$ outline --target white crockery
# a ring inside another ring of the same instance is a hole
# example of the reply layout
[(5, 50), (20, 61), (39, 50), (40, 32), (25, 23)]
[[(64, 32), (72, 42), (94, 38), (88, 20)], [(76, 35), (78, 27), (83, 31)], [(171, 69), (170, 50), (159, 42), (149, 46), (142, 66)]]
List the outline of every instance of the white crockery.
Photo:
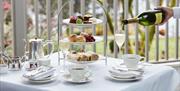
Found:
[(51, 63), (49, 62), (52, 61), (48, 58), (41, 58), (37, 60), (39, 61), (38, 62), (40, 66), (50, 66)]
[(64, 74), (63, 76), (64, 80), (71, 83), (75, 83), (79, 84), (82, 83), (86, 83), (92, 81), (93, 79), (90, 73), (89, 76), (83, 80), (74, 81), (71, 76), (70, 74)]
[(90, 73), (87, 66), (81, 66), (83, 65), (79, 66), (73, 66), (69, 68), (69, 72), (71, 77), (73, 81), (77, 81), (78, 82), (79, 81), (86, 80), (87, 76), (88, 78)]
[(63, 23), (68, 24), (70, 25), (79, 27), (90, 26), (103, 23), (104, 22), (100, 19), (96, 19), (96, 21), (91, 24), (81, 24), (69, 23), (70, 19), (65, 19), (64, 18)]
[(8, 66), (5, 64), (0, 64), (0, 74), (3, 73), (7, 73), (8, 71)]
[(127, 67), (129, 69), (137, 69), (138, 68), (138, 64), (141, 59), (141, 56), (134, 54), (126, 54), (122, 56), (124, 63)]
[(25, 77), (22, 78), (24, 82), (25, 81), (31, 83), (35, 83), (40, 84), (52, 82), (56, 80), (57, 78), (57, 74), (54, 74), (50, 76), (43, 79), (37, 80), (33, 79), (29, 79)]
[(108, 74), (107, 77), (113, 80), (125, 82), (133, 81), (137, 81), (142, 79), (142, 76), (140, 76), (132, 78), (128, 78), (124, 79), (124, 78), (113, 77), (112, 75)]
[(59, 41), (63, 43), (68, 43), (72, 44), (76, 43), (77, 44), (91, 44), (98, 43), (104, 40), (102, 39), (104, 38), (97, 36), (92, 36), (95, 38), (95, 42), (70, 42), (68, 38), (64, 38), (61, 40)]
[(41, 80), (42, 79), (50, 76), (54, 74), (56, 69), (52, 67), (48, 67), (42, 66), (40, 67), (35, 70), (28, 72), (24, 73), (23, 76), (29, 79), (37, 80)]
[(111, 75), (112, 76), (118, 78), (124, 79), (133, 78), (137, 77), (142, 76), (142, 72), (136, 71), (123, 71), (112, 69), (110, 69), (109, 72)]

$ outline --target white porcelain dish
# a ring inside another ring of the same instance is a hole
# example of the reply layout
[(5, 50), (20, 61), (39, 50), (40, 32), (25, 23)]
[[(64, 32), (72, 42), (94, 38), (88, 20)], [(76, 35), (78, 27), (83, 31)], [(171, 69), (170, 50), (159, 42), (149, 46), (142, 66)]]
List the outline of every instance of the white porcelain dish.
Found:
[(71, 74), (64, 74), (63, 77), (64, 81), (72, 83), (77, 83), (77, 84), (90, 82), (94, 79), (91, 77), (91, 76), (87, 78), (84, 80), (76, 81), (72, 80), (71, 76), (69, 75)]
[(57, 79), (57, 75), (55, 74), (53, 75), (40, 80), (36, 80), (30, 79), (23, 77), (23, 80), (30, 83), (40, 84), (52, 82), (56, 80)]
[(84, 27), (88, 26), (86, 27), (90, 26), (103, 23), (104, 22), (100, 19), (96, 19), (96, 22), (92, 22), (92, 24), (81, 24), (69, 23), (70, 19), (68, 18), (69, 19), (65, 19), (64, 18), (63, 23), (66, 24), (79, 27)]
[(121, 78), (115, 77), (109, 74), (108, 73), (107, 77), (113, 80), (125, 82), (132, 81), (137, 81), (142, 79), (143, 77), (142, 76), (131, 78)]
[(98, 43), (104, 40), (103, 39), (103, 38), (99, 36), (92, 36), (95, 38), (95, 42), (70, 42), (68, 38), (64, 38), (61, 40), (59, 41), (63, 43), (77, 44), (93, 44)]

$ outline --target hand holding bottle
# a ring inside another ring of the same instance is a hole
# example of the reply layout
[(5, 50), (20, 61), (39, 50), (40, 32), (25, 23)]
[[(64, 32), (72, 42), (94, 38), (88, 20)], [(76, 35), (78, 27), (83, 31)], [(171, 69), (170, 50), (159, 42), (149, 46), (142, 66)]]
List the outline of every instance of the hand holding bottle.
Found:
[(155, 8), (155, 10), (150, 10), (143, 12), (136, 17), (123, 20), (122, 19), (122, 24), (126, 25), (127, 24), (134, 23), (138, 23), (144, 26), (157, 25), (161, 25), (168, 21), (171, 17), (173, 17), (177, 19), (180, 18), (180, 14), (179, 10), (180, 12), (180, 7), (175, 7), (171, 8), (165, 7), (159, 7)]
[(168, 21), (173, 15), (173, 10), (171, 8), (165, 7), (158, 7), (154, 9), (157, 10), (161, 10), (164, 14), (164, 18), (162, 22), (159, 24), (161, 25)]
[(157, 25), (161, 24), (163, 21), (165, 17), (165, 13), (164, 15), (163, 11), (159, 10), (149, 10), (144, 12), (143, 12), (136, 17), (123, 20), (122, 19), (122, 24), (126, 25), (127, 24), (134, 23), (138, 23), (144, 26)]

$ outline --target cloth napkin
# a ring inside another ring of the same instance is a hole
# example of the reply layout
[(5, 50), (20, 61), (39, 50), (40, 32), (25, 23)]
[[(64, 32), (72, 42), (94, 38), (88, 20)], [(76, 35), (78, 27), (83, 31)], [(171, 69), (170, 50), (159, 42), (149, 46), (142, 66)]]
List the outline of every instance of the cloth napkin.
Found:
[(138, 71), (130, 71), (122, 69), (123, 70), (115, 69), (110, 69), (109, 71), (110, 75), (114, 77), (123, 79), (134, 78), (142, 76), (142, 73)]
[(50, 67), (42, 66), (38, 68), (29, 72), (25, 73), (23, 76), (26, 78), (33, 80), (41, 80), (42, 79), (53, 75), (56, 69), (52, 67)]

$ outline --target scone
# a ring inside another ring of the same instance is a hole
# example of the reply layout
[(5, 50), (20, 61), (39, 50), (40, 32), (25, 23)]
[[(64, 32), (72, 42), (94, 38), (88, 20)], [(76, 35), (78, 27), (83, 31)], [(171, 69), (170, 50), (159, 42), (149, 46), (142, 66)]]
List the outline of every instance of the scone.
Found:
[(70, 42), (76, 42), (77, 36), (76, 34), (73, 34), (68, 37), (68, 38)]
[(86, 40), (84, 36), (77, 36), (76, 38), (76, 42), (86, 42)]

